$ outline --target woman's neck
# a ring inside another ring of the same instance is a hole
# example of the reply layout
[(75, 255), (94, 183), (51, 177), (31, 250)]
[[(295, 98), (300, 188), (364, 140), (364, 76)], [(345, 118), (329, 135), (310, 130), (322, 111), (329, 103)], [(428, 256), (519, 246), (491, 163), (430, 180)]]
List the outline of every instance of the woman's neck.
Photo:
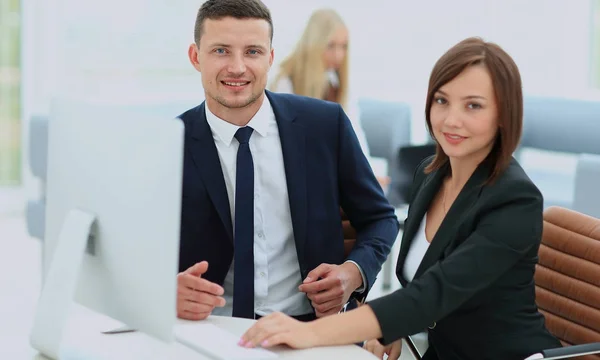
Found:
[(451, 173), (448, 180), (447, 186), (451, 188), (448, 190), (459, 193), (464, 186), (475, 171), (479, 165), (481, 161), (477, 158), (474, 162), (471, 158), (467, 160), (451, 158), (448, 160), (450, 161)]

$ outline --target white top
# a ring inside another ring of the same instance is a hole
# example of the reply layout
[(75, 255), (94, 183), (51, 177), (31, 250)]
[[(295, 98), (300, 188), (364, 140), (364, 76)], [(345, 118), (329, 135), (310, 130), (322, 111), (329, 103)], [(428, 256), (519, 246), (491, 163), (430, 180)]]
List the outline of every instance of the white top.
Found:
[[(247, 125), (254, 129), (249, 142), (254, 164), (254, 269), (255, 313), (262, 315), (277, 311), (292, 315), (303, 315), (313, 311), (306, 295), (297, 290), (302, 281), (293, 233), (287, 186), (280, 137), (274, 114), (266, 95), (262, 106)], [(233, 137), (240, 127), (220, 119), (205, 106), (206, 117), (216, 145), (227, 190), (232, 220), (235, 223), (236, 160), (239, 143)], [(233, 261), (224, 282), (226, 306), (222, 308), (214, 308), (213, 315), (232, 316), (234, 266)]]
[[(355, 101), (352, 101), (349, 97), (348, 106), (344, 110), (352, 125), (364, 154), (368, 158), (370, 157), (370, 153), (366, 137), (360, 119), (360, 114), (359, 109)], [(274, 92), (287, 93), (294, 93), (293, 89), (293, 85), (289, 77), (283, 77), (279, 79), (276, 87), (272, 89)], [(335, 83), (339, 81), (335, 72), (328, 72), (328, 77), (331, 83)]]
[(419, 267), (426, 252), (429, 247), (430, 243), (427, 241), (425, 232), (426, 220), (426, 214), (422, 220), (418, 230), (415, 235), (415, 237), (412, 242), (408, 253), (405, 260), (403, 271), (403, 275), (405, 279), (409, 282), (413, 280), (418, 268)]

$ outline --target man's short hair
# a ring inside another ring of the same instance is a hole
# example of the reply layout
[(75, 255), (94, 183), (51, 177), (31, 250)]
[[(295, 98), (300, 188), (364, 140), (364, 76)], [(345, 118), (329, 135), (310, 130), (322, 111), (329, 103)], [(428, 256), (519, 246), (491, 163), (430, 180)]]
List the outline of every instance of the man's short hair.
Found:
[(203, 30), (203, 24), (206, 19), (217, 20), (227, 17), (232, 17), (238, 19), (261, 19), (269, 22), (270, 32), (270, 38), (271, 44), (273, 37), (273, 25), (271, 15), (269, 10), (261, 0), (208, 0), (202, 4), (197, 14), (194, 32), (194, 42), (199, 45)]

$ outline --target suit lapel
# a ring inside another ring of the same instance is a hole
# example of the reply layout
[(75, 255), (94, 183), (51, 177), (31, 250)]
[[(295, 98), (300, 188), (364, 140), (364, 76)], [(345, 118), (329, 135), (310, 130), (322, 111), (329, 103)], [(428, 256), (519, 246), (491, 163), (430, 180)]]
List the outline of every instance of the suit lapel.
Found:
[[(476, 202), (480, 194), (482, 187), (488, 176), (490, 168), (486, 162), (482, 162), (471, 176), (451, 206), (439, 227), (415, 274), (415, 279), (440, 259), (442, 253), (449, 243), (454, 239), (453, 235), (457, 230), (461, 219), (464, 215)], [(437, 191), (441, 185), (441, 180), (436, 189)]]
[(433, 199), (439, 190), (447, 171), (448, 166), (444, 166), (425, 177), (411, 204), (407, 218), (404, 225), (404, 229), (399, 256), (397, 264), (397, 274), (402, 275), (402, 269), (412, 242), (420, 226), (421, 222), (430, 206)]
[(216, 147), (210, 127), (206, 119), (205, 107), (205, 103), (201, 103), (191, 131), (191, 140), (189, 146), (193, 161), (202, 177), (204, 183), (217, 212), (223, 223), (227, 232), (229, 238), (233, 243), (233, 235), (231, 214), (229, 206), (229, 201), (221, 165)]
[(306, 182), (307, 178), (306, 169), (306, 130), (301, 124), (296, 121), (296, 112), (284, 103), (285, 100), (266, 90), (266, 93), (274, 112), (280, 136), (289, 201), (292, 220), (293, 231), (298, 255), (300, 260), (304, 259), (305, 246), (307, 235), (307, 186)]

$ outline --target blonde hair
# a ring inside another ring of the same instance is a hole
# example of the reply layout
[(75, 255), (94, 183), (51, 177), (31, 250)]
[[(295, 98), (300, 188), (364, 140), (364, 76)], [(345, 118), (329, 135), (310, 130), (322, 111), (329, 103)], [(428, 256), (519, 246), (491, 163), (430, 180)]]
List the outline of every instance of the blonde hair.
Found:
[[(295, 49), (280, 65), (280, 71), (275, 78), (271, 88), (276, 90), (279, 80), (288, 77), (293, 85), (293, 90), (295, 94), (322, 99), (329, 83), (323, 57), (332, 36), (340, 27), (347, 28), (339, 14), (331, 9), (322, 9), (314, 11)], [(339, 82), (337, 102), (345, 107), (347, 99), (348, 85), (348, 56), (346, 55), (338, 71)]]

